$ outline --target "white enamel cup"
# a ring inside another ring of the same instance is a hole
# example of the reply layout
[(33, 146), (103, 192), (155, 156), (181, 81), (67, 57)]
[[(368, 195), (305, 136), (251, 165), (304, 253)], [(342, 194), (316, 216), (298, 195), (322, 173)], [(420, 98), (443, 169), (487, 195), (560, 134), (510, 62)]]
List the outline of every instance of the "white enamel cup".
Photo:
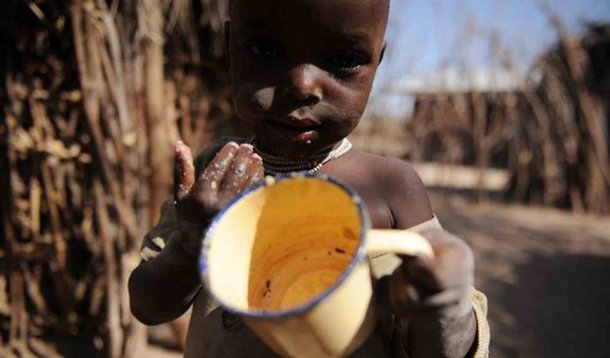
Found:
[(268, 181), (241, 194), (216, 216), (206, 232), (200, 259), (201, 276), (208, 293), (226, 310), (240, 316), (249, 327), (273, 350), (282, 356), (303, 357), (334, 357), (345, 356), (360, 346), (374, 327), (373, 286), (369, 258), (388, 253), (407, 255), (432, 255), (432, 249), (426, 240), (418, 234), (400, 230), (374, 230), (370, 228), (370, 220), (363, 203), (355, 192), (339, 180), (324, 175), (294, 175)]

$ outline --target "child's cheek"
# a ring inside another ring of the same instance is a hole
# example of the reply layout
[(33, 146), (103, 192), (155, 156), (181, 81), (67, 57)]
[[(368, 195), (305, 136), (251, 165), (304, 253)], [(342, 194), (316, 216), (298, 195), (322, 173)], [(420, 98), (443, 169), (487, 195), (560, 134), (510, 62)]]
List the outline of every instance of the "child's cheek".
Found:
[(260, 112), (266, 112), (270, 110), (274, 100), (276, 89), (275, 87), (264, 87), (260, 88), (251, 94), (250, 99), (252, 103), (256, 108)]
[(343, 106), (352, 110), (363, 111), (368, 99), (373, 84), (362, 75), (355, 75), (356, 77), (346, 80), (337, 80), (327, 85), (328, 100), (332, 99)]
[(246, 82), (236, 88), (234, 97), (235, 99), (235, 103), (238, 114), (243, 120), (252, 117), (263, 116), (268, 111), (269, 111), (273, 102), (275, 93), (275, 87), (265, 87), (255, 82)]
[(344, 116), (351, 118), (355, 118), (359, 119), (362, 115), (365, 109), (368, 99), (368, 92), (363, 91), (359, 89), (347, 89), (342, 92), (342, 95), (340, 99), (343, 110)]

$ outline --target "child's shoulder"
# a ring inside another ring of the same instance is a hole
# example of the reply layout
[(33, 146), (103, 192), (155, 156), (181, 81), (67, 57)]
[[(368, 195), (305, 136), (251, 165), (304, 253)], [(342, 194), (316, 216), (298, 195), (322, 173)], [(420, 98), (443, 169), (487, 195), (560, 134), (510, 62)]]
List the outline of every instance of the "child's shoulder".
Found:
[(388, 183), (387, 190), (398, 190), (406, 188), (410, 190), (425, 190), (422, 182), (414, 167), (408, 161), (401, 159), (392, 157), (388, 157), (370, 153), (355, 149), (353, 155), (353, 159), (354, 163), (358, 163), (357, 167), (370, 178), (375, 180), (380, 183)]
[(393, 217), (393, 227), (410, 227), (430, 219), (432, 215), (432, 211), (424, 184), (416, 171), (410, 163), (401, 159), (377, 155), (354, 149), (351, 159), (351, 166), (358, 177), (357, 181), (371, 184), (365, 186), (374, 186), (374, 190), (388, 205)]

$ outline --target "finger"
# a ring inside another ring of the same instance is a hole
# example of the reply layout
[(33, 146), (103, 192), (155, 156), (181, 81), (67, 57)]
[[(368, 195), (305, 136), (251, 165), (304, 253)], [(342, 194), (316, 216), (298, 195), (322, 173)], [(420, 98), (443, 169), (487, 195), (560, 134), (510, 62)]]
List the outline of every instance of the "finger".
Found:
[(404, 263), (399, 268), (404, 276), (408, 278), (412, 282), (417, 285), (420, 290), (429, 294), (440, 291), (443, 287), (437, 276), (437, 268), (439, 260), (438, 256), (435, 252), (435, 257), (433, 258), (416, 257), (409, 260), (404, 260)]
[(463, 241), (457, 237), (446, 231), (441, 229), (430, 229), (423, 232), (422, 234), (430, 244), (434, 250), (439, 250), (463, 243)]
[(193, 162), (192, 153), (189, 147), (180, 140), (175, 144), (174, 174), (174, 188), (173, 192), (175, 201), (181, 200), (191, 189), (195, 181), (195, 172)]
[(233, 196), (241, 191), (247, 181), (248, 167), (249, 169), (253, 156), (253, 147), (249, 144), (241, 144), (230, 165), (223, 179), (219, 193), (227, 193)]
[(398, 269), (384, 281), (380, 281), (376, 288), (376, 292), (380, 297), (377, 302), (384, 306), (388, 303), (394, 313), (403, 318), (407, 318), (425, 313), (437, 316), (454, 317), (460, 316), (468, 312), (470, 308), (471, 287), (467, 286), (454, 287), (435, 293), (421, 293), (425, 291), (408, 277), (404, 276), (402, 270)]
[(467, 286), (461, 286), (447, 289), (423, 299), (421, 301), (420, 307), (425, 310), (440, 310), (438, 309), (453, 311), (454, 314), (465, 307), (469, 308), (471, 288)]
[(445, 231), (440, 230), (426, 231), (424, 235), (429, 242), (434, 252), (434, 258), (419, 257), (412, 259), (405, 259), (403, 267), (405, 275), (419, 286), (423, 287), (436, 292), (449, 288), (454, 287), (471, 285), (473, 282), (474, 260), (472, 252), (465, 242)]
[(374, 292), (373, 296), (375, 307), (376, 307), (375, 312), (377, 318), (382, 317), (388, 317), (394, 314), (393, 307), (390, 301), (389, 296), (389, 286), (390, 276), (383, 276), (374, 281)]
[(237, 189), (238, 192), (242, 192), (249, 187), (257, 184), (263, 179), (264, 175), (264, 171), (262, 163), (262, 158), (258, 154), (254, 153), (252, 156), (250, 164), (247, 169), (244, 177)]
[(248, 171), (248, 177), (249, 179), (247, 183), (247, 187), (257, 184), (264, 178), (264, 169), (262, 159), (259, 155), (255, 153), (252, 160), (250, 167)]
[(409, 314), (421, 317), (425, 314), (431, 315), (437, 318), (448, 318), (453, 319), (464, 316), (472, 311), (471, 292), (468, 287), (456, 288), (448, 289), (422, 300), (419, 304), (417, 304), (415, 309), (411, 310)]
[(389, 298), (390, 293), (389, 290), (389, 282), (390, 276), (383, 276), (374, 282), (374, 293), (376, 300), (376, 305), (379, 307), (387, 307), (391, 305)]
[(471, 266), (463, 261), (467, 261), (463, 255), (455, 255), (452, 253), (447, 253), (440, 257), (436, 258), (433, 263), (421, 261), (414, 261), (408, 268), (408, 276), (419, 285), (433, 291), (440, 291), (455, 287), (468, 286), (473, 284), (474, 275), (472, 270), (467, 267)]
[(229, 142), (221, 149), (206, 167), (203, 172), (198, 178), (194, 189), (195, 195), (199, 195), (201, 192), (208, 191), (217, 192), (220, 184), (225, 174), (239, 147), (236, 142)]
[(421, 297), (419, 290), (404, 276), (401, 269), (397, 268), (387, 281), (387, 299), (389, 302), (395, 313), (402, 317), (409, 316), (414, 312), (419, 310), (419, 308)]

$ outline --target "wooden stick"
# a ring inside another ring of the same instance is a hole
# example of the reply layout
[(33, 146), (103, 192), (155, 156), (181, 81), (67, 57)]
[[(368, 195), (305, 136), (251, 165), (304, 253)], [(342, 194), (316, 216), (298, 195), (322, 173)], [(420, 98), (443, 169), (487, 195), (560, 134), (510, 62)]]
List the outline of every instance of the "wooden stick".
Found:
[(115, 250), (112, 238), (108, 234), (107, 230), (112, 225), (107, 213), (106, 196), (103, 188), (101, 184), (98, 180), (94, 180), (95, 205), (96, 209), (96, 217), (103, 248), (106, 283), (107, 286), (106, 293), (107, 317), (109, 341), (109, 356), (113, 358), (118, 358), (122, 356), (123, 332), (120, 321), (120, 291), (117, 279), (119, 274), (114, 250)]

